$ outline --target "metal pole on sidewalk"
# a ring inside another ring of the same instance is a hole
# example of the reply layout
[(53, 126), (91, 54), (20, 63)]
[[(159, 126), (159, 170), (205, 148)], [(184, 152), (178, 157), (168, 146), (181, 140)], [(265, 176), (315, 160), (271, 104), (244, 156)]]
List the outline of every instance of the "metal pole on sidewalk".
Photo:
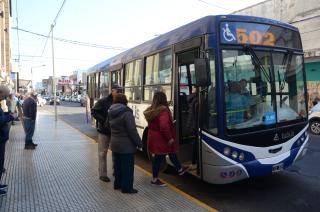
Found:
[(53, 32), (54, 24), (52, 24), (51, 27), (51, 32), (52, 48), (52, 58), (53, 74), (53, 83), (54, 99), (54, 107), (55, 117), (55, 121), (57, 121), (57, 111), (56, 96), (57, 98), (56, 93), (56, 80), (55, 73), (54, 58), (54, 47), (53, 36)]

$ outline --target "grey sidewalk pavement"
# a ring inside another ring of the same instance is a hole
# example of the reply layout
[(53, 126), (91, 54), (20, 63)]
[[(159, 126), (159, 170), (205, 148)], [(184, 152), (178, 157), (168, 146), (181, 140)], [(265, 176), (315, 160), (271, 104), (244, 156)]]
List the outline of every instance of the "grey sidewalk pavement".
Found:
[[(183, 194), (168, 187), (162, 188), (154, 187), (150, 185), (150, 177), (138, 168), (135, 168), (135, 180), (134, 187), (140, 191), (136, 194), (123, 194), (119, 191), (113, 190), (113, 183), (107, 183), (101, 182), (98, 178), (98, 169), (97, 144), (93, 142), (87, 137), (61, 120), (55, 121), (51, 113), (42, 111), (38, 113), (34, 142), (39, 144), (36, 150), (24, 150), (24, 133), (20, 122), (11, 127), (10, 138), (7, 144), (5, 167), (7, 170), (3, 176), (2, 183), (8, 184), (8, 192), (6, 196), (0, 197), (0, 211), (23, 211), (32, 212), (37, 211), (41, 212), (54, 211), (185, 211), (207, 211), (207, 208), (193, 202)], [(110, 154), (108, 154), (109, 172), (111, 177), (111, 162)]]

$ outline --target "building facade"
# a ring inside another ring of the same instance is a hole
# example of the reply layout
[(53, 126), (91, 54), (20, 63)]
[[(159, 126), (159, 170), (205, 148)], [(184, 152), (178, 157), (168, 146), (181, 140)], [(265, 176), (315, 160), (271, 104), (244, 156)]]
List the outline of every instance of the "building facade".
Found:
[(0, 50), (0, 67), (1, 71), (0, 78), (0, 83), (9, 85), (12, 89), (14, 87), (14, 83), (11, 79), (11, 49), (10, 42), (11, 14), (11, 0), (0, 0), (0, 43), (1, 41)]
[(265, 17), (282, 21), (294, 25), (299, 29), (301, 36), (303, 48), (304, 50), (305, 64), (310, 102), (316, 98), (320, 98), (320, 0), (268, 0), (235, 12), (233, 14)]

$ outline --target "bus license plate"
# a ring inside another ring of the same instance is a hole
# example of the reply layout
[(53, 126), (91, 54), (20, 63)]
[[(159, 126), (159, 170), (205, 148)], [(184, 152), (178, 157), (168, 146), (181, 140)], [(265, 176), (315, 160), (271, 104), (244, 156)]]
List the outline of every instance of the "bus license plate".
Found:
[(281, 163), (282, 164), (277, 164), (272, 167), (272, 171), (273, 173), (278, 172), (283, 170), (283, 164)]

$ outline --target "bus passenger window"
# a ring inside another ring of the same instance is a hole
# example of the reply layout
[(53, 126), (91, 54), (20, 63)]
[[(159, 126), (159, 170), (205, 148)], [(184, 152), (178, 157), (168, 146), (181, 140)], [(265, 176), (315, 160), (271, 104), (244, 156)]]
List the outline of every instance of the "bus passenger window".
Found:
[(121, 85), (121, 79), (120, 70), (115, 71), (111, 72), (111, 87), (114, 85)]
[(210, 50), (209, 53), (209, 60), (211, 81), (211, 85), (208, 87), (208, 91), (206, 96), (205, 98), (205, 102), (203, 110), (204, 111), (206, 115), (203, 116), (203, 123), (204, 129), (208, 130), (211, 133), (216, 135), (218, 132), (218, 118), (217, 107), (216, 88), (215, 67), (215, 65), (214, 50)]
[(100, 96), (101, 98), (109, 95), (109, 79), (108, 81), (109, 77), (108, 78), (109, 74), (109, 73), (105, 71), (103, 71), (102, 73), (101, 71), (100, 80)]
[(124, 92), (128, 99), (128, 101), (140, 101), (141, 99), (141, 60), (136, 60), (125, 65), (125, 75), (124, 73), (125, 81), (125, 85)]
[(162, 91), (166, 93), (169, 102), (171, 99), (171, 83), (172, 73), (171, 69), (172, 61), (172, 56), (171, 49), (167, 50), (163, 51), (154, 55), (150, 56), (146, 58), (145, 82), (144, 91), (144, 100), (147, 101), (151, 101), (155, 92), (158, 91)]

